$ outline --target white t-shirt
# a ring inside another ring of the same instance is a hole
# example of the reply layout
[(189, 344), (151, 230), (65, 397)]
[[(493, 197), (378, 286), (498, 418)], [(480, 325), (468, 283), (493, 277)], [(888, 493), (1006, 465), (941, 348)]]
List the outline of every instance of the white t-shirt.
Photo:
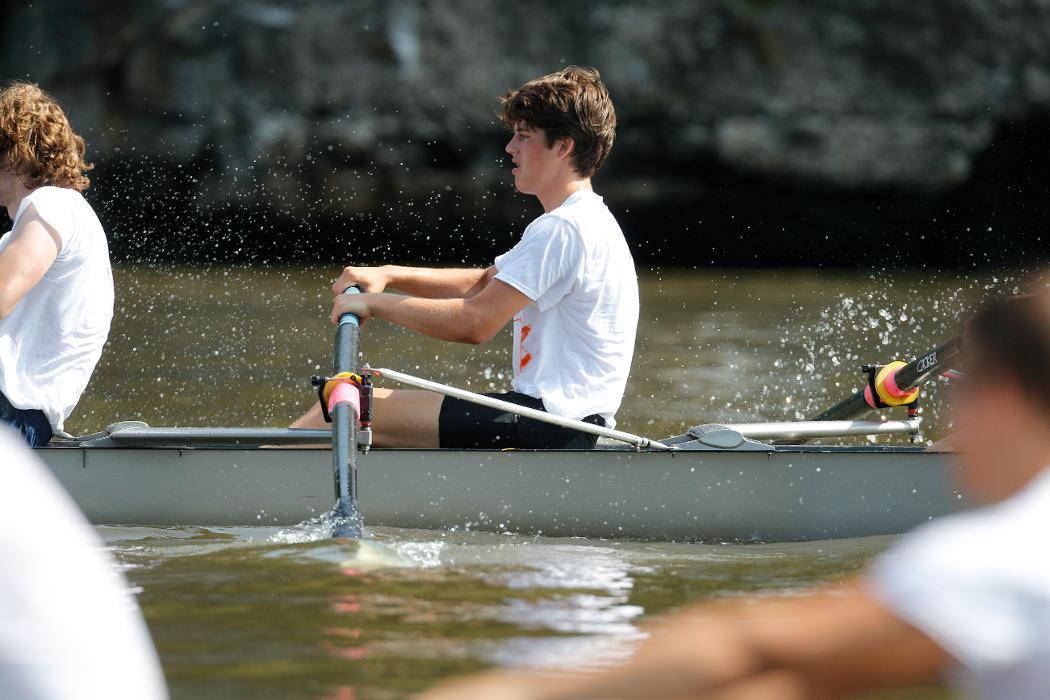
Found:
[(57, 232), (61, 241), (61, 250), (45, 275), (20, 301), (8, 317), (0, 321), (0, 390), (15, 408), (43, 410), (55, 432), (60, 431), (86, 388), (107, 339), (113, 314), (114, 292), (107, 240), (101, 224), (91, 207), (78, 191), (46, 185), (35, 190), (23, 200), (14, 217), (14, 228), (0, 239), (0, 252), (11, 242), (21, 216), (32, 203), (41, 218)]
[(1050, 697), (1050, 553), (1050, 468), (1019, 493), (1001, 504), (932, 521), (905, 538), (876, 562), (872, 574), (876, 594), (895, 613), (937, 642), (959, 662), (960, 668), (951, 679), (974, 697), (1001, 700), (1023, 700)]
[(496, 258), (497, 279), (512, 286), (533, 301), (514, 320), (514, 390), (543, 400), (545, 409), (554, 414), (575, 419), (600, 414), (611, 428), (623, 396), (631, 365), (639, 316), (638, 282), (633, 260), (620, 228), (601, 197), (589, 190), (580, 190), (568, 197), (559, 207), (537, 218), (527, 227), (520, 242), (512, 250)]
[(118, 700), (160, 700), (168, 696), (158, 658), (135, 599), (115, 560), (54, 477), (15, 434), (0, 426), (0, 622), (0, 698), (7, 700), (67, 700), (71, 698), (104, 698)]

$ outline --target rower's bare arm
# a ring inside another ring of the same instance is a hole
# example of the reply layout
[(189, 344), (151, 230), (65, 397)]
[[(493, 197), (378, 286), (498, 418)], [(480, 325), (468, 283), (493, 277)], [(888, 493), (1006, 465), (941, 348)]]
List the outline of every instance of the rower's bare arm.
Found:
[(333, 285), (333, 292), (339, 294), (349, 287), (356, 285), (364, 292), (377, 293), (390, 289), (395, 289), (412, 296), (432, 299), (469, 298), (481, 291), (497, 273), (494, 266), (485, 269), (431, 268), (407, 267), (388, 265), (380, 267), (346, 267)]
[(0, 318), (7, 318), (22, 298), (43, 278), (61, 250), (61, 240), (57, 232), (39, 217), (34, 205), (30, 205), (20, 218), (17, 228), (11, 234), (11, 240), (0, 254)]
[(513, 287), (499, 280), (493, 280), (478, 293), (468, 298), (432, 299), (383, 293), (373, 294), (338, 295), (334, 303), (332, 316), (333, 324), (343, 313), (354, 313), (363, 321), (373, 317), (381, 318), (437, 339), (470, 344), (480, 344), (490, 339), (532, 300)]
[(702, 605), (679, 614), (657, 627), (631, 663), (601, 673), (552, 674), (495, 672), (443, 685), (424, 695), (425, 700), (500, 698), (527, 700), (577, 700), (585, 698), (745, 698), (779, 700), (849, 697), (863, 691), (908, 686), (935, 681), (955, 661), (937, 644), (887, 610), (859, 583), (809, 596)]

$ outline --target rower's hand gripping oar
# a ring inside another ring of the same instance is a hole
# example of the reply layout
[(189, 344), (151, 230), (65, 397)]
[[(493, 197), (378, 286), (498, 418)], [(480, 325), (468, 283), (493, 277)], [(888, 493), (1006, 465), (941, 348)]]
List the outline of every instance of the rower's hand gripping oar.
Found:
[[(332, 537), (358, 538), (362, 536), (363, 521), (357, 505), (357, 425), (361, 412), (360, 381), (355, 374), (360, 343), (360, 319), (352, 313), (346, 313), (339, 317), (335, 342), (335, 376), (326, 383), (323, 400), (332, 418), (332, 450), (336, 500)], [(350, 294), (362, 293), (357, 287), (349, 287), (345, 293)]]

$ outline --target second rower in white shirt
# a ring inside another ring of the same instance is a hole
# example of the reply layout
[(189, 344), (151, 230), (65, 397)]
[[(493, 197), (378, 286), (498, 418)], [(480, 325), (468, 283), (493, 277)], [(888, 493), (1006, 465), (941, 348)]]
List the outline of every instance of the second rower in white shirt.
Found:
[[(441, 340), (474, 344), (485, 342), (513, 320), (513, 391), (492, 395), (509, 402), (612, 428), (630, 372), (639, 313), (638, 283), (632, 257), (616, 220), (592, 188), (591, 180), (612, 148), (616, 121), (611, 99), (596, 70), (570, 67), (528, 83), (504, 97), (501, 118), (514, 133), (505, 150), (512, 156), (517, 191), (536, 196), (546, 212), (528, 226), (520, 242), (486, 269), (466, 270), (392, 267), (347, 267), (336, 283), (333, 321), (349, 311), (362, 319), (381, 318)], [(375, 389), (375, 444), (386, 447), (506, 448), (592, 448), (595, 436), (427, 392)], [(319, 405), (296, 422), (293, 427), (324, 427)], [(351, 285), (359, 286), (363, 295), (340, 294)], [(385, 293), (395, 288), (405, 295)]]

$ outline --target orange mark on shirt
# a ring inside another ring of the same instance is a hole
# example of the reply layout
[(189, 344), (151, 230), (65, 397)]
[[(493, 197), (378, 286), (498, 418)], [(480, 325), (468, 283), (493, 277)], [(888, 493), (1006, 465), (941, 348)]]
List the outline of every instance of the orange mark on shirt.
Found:
[(532, 359), (532, 355), (525, 347), (525, 341), (532, 329), (531, 325), (522, 325), (519, 344), (519, 371), (523, 371)]

